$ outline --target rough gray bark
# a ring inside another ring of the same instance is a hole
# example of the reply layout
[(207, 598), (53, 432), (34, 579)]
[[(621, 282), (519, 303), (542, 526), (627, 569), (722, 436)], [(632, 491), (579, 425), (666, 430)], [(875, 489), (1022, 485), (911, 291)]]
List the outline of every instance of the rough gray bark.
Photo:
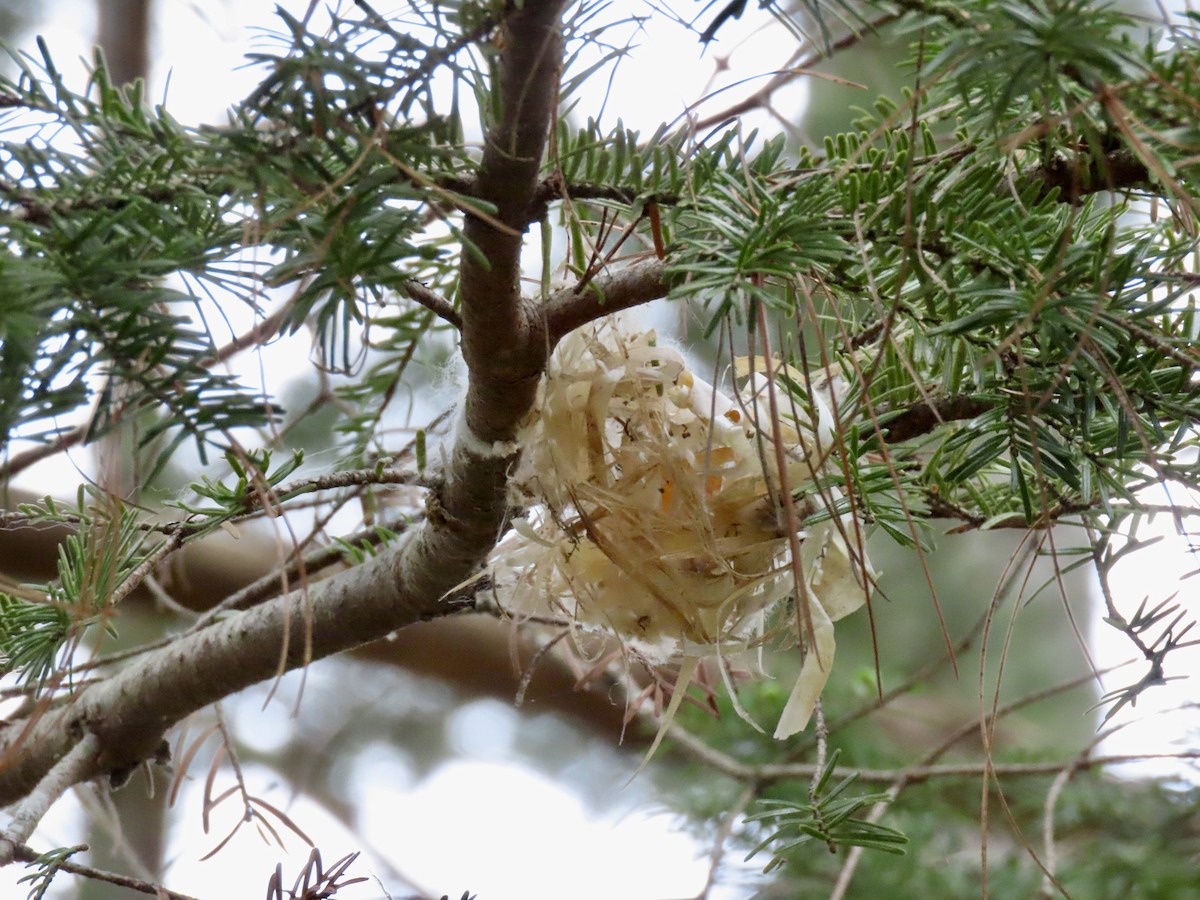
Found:
[(29, 793), (86, 733), (95, 735), (100, 749), (80, 778), (89, 778), (124, 769), (152, 756), (167, 729), (194, 711), (275, 674), (376, 639), (411, 624), (452, 614), (459, 608), (445, 596), (475, 573), (504, 530), (507, 476), (519, 453), (513, 438), (530, 407), (552, 343), (568, 329), (598, 316), (664, 294), (658, 261), (638, 266), (639, 274), (599, 280), (606, 302), (587, 294), (575, 300), (559, 295), (545, 309), (521, 297), (519, 286), (520, 253), (556, 101), (563, 51), (561, 16), (567, 0), (529, 0), (506, 18), (500, 73), (501, 117), (490, 129), (475, 191), (496, 205), (502, 228), (471, 217), (465, 235), (488, 257), (486, 266), (464, 253), (462, 267), (463, 350), (469, 370), (469, 386), (456, 442), (439, 487), (429, 494), (426, 520), (392, 549), (351, 570), (223, 620), (127, 664), (109, 678), (79, 691), (70, 702), (10, 723), (0, 731), (0, 803), (8, 804)]

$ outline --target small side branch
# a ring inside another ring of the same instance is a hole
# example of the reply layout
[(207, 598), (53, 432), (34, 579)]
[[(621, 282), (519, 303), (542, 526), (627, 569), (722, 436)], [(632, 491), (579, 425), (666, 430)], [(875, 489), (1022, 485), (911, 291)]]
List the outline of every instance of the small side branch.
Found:
[(49, 809), (70, 787), (84, 778), (90, 772), (99, 749), (99, 743), (94, 733), (88, 733), (61, 759), (53, 766), (30, 793), (13, 808), (13, 819), (0, 837), (0, 866), (9, 865), (17, 856), (17, 849), (27, 841)]
[(623, 268), (611, 275), (594, 279), (580, 293), (573, 287), (552, 294), (541, 308), (551, 345), (576, 328), (609, 314), (638, 306), (667, 295), (668, 287), (665, 281), (665, 262), (656, 258), (651, 258)]
[(927, 434), (946, 422), (975, 418), (995, 407), (995, 401), (967, 395), (956, 395), (938, 399), (931, 403), (918, 402), (904, 409), (881, 425), (889, 443), (898, 443)]
[(431, 290), (423, 284), (414, 280), (409, 280), (404, 282), (402, 286), (405, 293), (409, 298), (431, 311), (460, 331), (462, 327), (462, 318), (449, 302), (439, 294)]
[(1057, 190), (1060, 201), (1076, 205), (1086, 196), (1098, 192), (1132, 190), (1150, 190), (1155, 188), (1154, 180), (1146, 164), (1128, 149), (1120, 149), (1097, 156), (1081, 154), (1071, 158), (1057, 157), (1049, 164), (1032, 172), (1031, 177), (1042, 184), (1039, 199)]

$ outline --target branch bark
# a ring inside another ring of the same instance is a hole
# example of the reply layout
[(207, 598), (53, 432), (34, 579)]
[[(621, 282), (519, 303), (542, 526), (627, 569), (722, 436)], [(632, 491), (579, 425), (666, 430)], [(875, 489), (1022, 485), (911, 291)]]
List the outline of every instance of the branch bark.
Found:
[(39, 783), (13, 811), (12, 821), (0, 836), (0, 865), (6, 865), (13, 860), (15, 849), (26, 842), (51, 806), (74, 784), (80, 780), (79, 773), (87, 770), (89, 757), (98, 750), (95, 735), (85, 735), (63, 758), (56, 763)]
[(14, 720), (0, 728), (0, 804), (9, 804), (32, 792), (57, 762), (67, 756), (83, 734), (94, 735), (100, 749), (77, 774), (80, 781), (128, 769), (155, 754), (166, 731), (191, 713), (251, 685), (332, 654), (355, 648), (417, 623), (450, 616), (469, 605), (453, 599), (454, 591), (474, 576), (505, 529), (507, 477), (519, 454), (516, 432), (534, 404), (537, 385), (554, 344), (571, 329), (615, 311), (666, 295), (663, 262), (649, 259), (595, 280), (585, 292), (562, 291), (543, 303), (522, 297), (519, 284), (521, 251), (526, 230), (537, 217), (539, 173), (557, 103), (564, 48), (561, 17), (568, 0), (527, 0), (504, 15), (499, 80), (500, 112), (488, 135), (472, 194), (494, 205), (496, 215), (467, 217), (461, 267), (462, 348), (470, 378), (455, 442), (438, 483), (429, 491), (425, 519), (392, 548), (360, 566), (231, 616), (147, 653), (111, 677), (78, 690), (68, 703), (38, 709), (31, 718)]
[(461, 287), (463, 316), (462, 351), (470, 373), (482, 376), (470, 379), (464, 421), (470, 434), (487, 443), (510, 441), (517, 421), (530, 409), (551, 345), (536, 305), (520, 296), (520, 255), (525, 233), (533, 218), (531, 209), (547, 140), (549, 124), (556, 110), (565, 43), (559, 18), (566, 0), (530, 2), (504, 22), (504, 50), (499, 77), (500, 120), (489, 130), (472, 195), (495, 206), (495, 218), (508, 227), (502, 230), (469, 213), (464, 226), (464, 239), (476, 252), (463, 252)]
[(921, 401), (904, 408), (881, 426), (886, 435), (888, 442), (894, 444), (925, 435), (947, 422), (974, 418), (994, 408), (996, 404), (994, 400), (966, 395), (954, 395), (927, 402)]
[(555, 106), (564, 45), (560, 19), (566, 0), (528, 0), (505, 19), (499, 80), (500, 116), (489, 131), (476, 185), (477, 195), (495, 204), (503, 229), (470, 216), (464, 233), (476, 252), (464, 252), (462, 265), (463, 351), (471, 375), (462, 423), (440, 487), (428, 496), (426, 521), (389, 552), (303, 591), (296, 591), (187, 636), (129, 666), (111, 678), (79, 691), (70, 703), (44, 711), (32, 721), (18, 720), (0, 730), (0, 803), (8, 804), (28, 794), (86, 733), (95, 734), (100, 750), (76, 776), (79, 781), (131, 766), (152, 755), (166, 730), (194, 711), (273, 675), (367, 642), (414, 623), (451, 614), (459, 607), (444, 598), (476, 572), (504, 529), (507, 475), (518, 454), (515, 432), (532, 405), (550, 345), (539, 309), (519, 294), (520, 249)]
[(668, 288), (665, 282), (665, 263), (657, 258), (650, 258), (621, 269), (610, 275), (593, 279), (580, 293), (573, 288), (562, 290), (550, 296), (542, 308), (542, 312), (551, 344), (555, 343), (572, 330), (598, 318), (666, 296)]

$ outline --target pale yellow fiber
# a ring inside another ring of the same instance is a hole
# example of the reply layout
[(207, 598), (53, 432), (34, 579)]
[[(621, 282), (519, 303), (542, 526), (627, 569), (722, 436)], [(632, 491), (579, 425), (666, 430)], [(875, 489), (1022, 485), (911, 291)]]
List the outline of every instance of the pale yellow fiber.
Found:
[[(652, 664), (685, 663), (680, 671), (693, 672), (695, 660), (750, 649), (761, 640), (766, 613), (790, 596), (808, 604), (814, 639), (775, 735), (782, 738), (804, 728), (827, 677), (834, 653), (832, 622), (865, 603), (869, 568), (846, 544), (848, 523), (829, 519), (800, 535), (804, 589), (797, 592), (789, 559), (789, 540), (775, 501), (780, 483), (763, 393), (765, 364), (760, 359), (744, 399), (730, 398), (698, 379), (675, 348), (658, 345), (653, 331), (628, 332), (612, 321), (573, 333), (558, 347), (543, 381), (536, 413), (519, 438), (525, 449), (513, 482), (520, 502), (532, 512), (500, 546), (494, 566), (497, 585), (506, 588), (515, 617), (558, 615), (579, 629), (610, 632)], [(819, 399), (809, 421), (785, 421), (778, 430), (789, 451), (785, 480), (792, 491), (802, 488), (830, 457), (831, 421)], [(806, 500), (807, 511), (825, 501), (814, 491)]]

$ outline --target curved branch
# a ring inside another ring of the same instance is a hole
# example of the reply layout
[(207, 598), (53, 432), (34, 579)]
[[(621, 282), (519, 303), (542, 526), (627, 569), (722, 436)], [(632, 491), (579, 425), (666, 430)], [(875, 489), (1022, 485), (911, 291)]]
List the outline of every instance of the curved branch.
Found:
[(100, 748), (76, 780), (130, 767), (153, 755), (165, 731), (192, 712), (275, 674), (368, 642), (415, 623), (452, 614), (465, 606), (447, 598), (475, 574), (505, 528), (507, 475), (519, 451), (512, 437), (531, 406), (548, 351), (542, 320), (535, 307), (520, 297), (517, 278), (523, 233), (555, 105), (564, 44), (560, 19), (566, 0), (527, 0), (504, 21), (504, 48), (500, 62), (501, 118), (489, 132), (476, 186), (479, 196), (494, 204), (503, 229), (470, 215), (464, 230), (473, 252), (464, 252), (462, 266), (463, 347), (471, 383), (456, 440), (443, 473), (445, 483), (428, 495), (425, 521), (390, 550), (356, 568), (231, 617), (150, 654), (108, 679), (78, 692), (69, 704), (42, 712), (35, 719), (15, 721), (0, 730), (0, 804), (8, 804), (32, 791), (74, 744), (80, 729), (95, 734)]
[(500, 119), (489, 129), (472, 195), (494, 206), (496, 220), (507, 228), (498, 228), (476, 215), (467, 214), (463, 234), (470, 251), (464, 253), (461, 269), (462, 353), (472, 377), (467, 394), (464, 420), (470, 434), (485, 442), (510, 441), (517, 422), (531, 406), (550, 347), (535, 308), (520, 294), (521, 250), (527, 228), (533, 220), (532, 207), (550, 128), (556, 110), (564, 50), (561, 16), (566, 0), (529, 0), (504, 22), (499, 84)]
[(665, 263), (657, 258), (650, 258), (621, 269), (610, 275), (593, 279), (581, 292), (572, 287), (552, 294), (541, 308), (551, 345), (576, 328), (603, 316), (667, 296), (668, 288), (665, 279)]
[(994, 408), (997, 401), (970, 395), (955, 395), (937, 399), (931, 402), (920, 401), (900, 410), (892, 417), (881, 423), (880, 428), (885, 432), (888, 443), (894, 444), (925, 435), (947, 422), (974, 418)]

